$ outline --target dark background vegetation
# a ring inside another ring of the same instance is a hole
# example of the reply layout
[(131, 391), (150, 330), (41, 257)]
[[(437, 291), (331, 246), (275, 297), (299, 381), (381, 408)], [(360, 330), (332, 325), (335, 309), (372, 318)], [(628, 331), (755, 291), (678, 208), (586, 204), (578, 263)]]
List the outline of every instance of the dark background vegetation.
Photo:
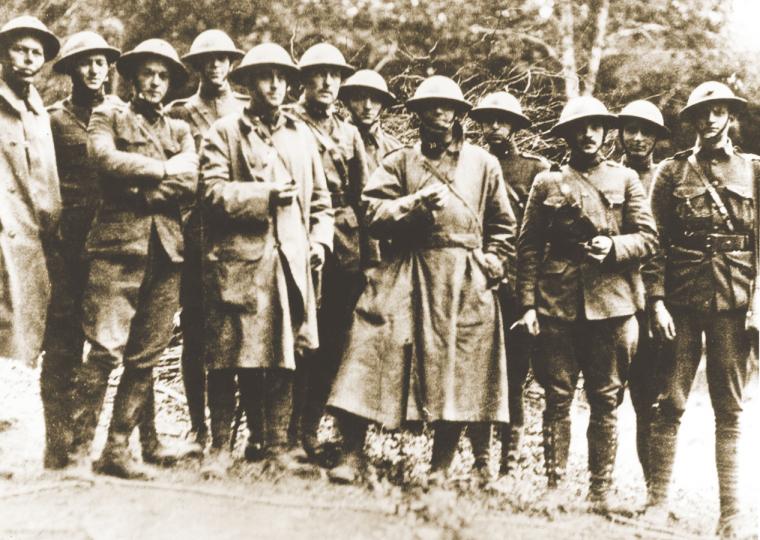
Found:
[[(760, 90), (760, 76), (753, 57), (736, 51), (727, 29), (732, 2), (717, 0), (279, 0), (37, 0), (6, 0), (0, 10), (2, 21), (23, 13), (36, 14), (61, 37), (86, 28), (101, 32), (112, 43), (126, 50), (150, 36), (168, 39), (183, 55), (198, 32), (212, 27), (226, 30), (244, 51), (261, 41), (274, 41), (288, 48), (297, 59), (309, 45), (325, 40), (338, 46), (353, 65), (380, 70), (401, 100), (411, 95), (421, 79), (436, 72), (456, 78), (473, 102), (487, 92), (505, 88), (520, 96), (537, 129), (519, 134), (525, 148), (559, 160), (565, 152), (561, 142), (545, 137), (568, 95), (591, 92), (615, 111), (632, 99), (647, 98), (662, 108), (674, 139), (658, 147), (657, 159), (692, 144), (691, 136), (678, 122), (677, 113), (696, 84), (711, 79), (723, 81), (752, 102)], [(752, 105), (733, 136), (745, 151), (759, 152), (757, 110)], [(39, 85), (48, 103), (66, 94), (65, 77), (42, 76)], [(396, 105), (388, 125), (403, 137), (411, 134), (403, 105)], [(175, 96), (192, 93), (195, 80)]]

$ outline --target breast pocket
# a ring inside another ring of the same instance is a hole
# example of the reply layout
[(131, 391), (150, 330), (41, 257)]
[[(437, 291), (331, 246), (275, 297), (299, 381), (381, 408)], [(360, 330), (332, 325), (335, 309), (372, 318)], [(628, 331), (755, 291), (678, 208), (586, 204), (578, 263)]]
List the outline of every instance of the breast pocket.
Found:
[(607, 201), (609, 204), (609, 210), (610, 210), (607, 221), (608, 221), (607, 227), (610, 234), (615, 235), (620, 234), (620, 231), (624, 229), (625, 219), (625, 195), (622, 193), (612, 193), (607, 195)]
[(709, 202), (706, 188), (702, 187), (684, 186), (680, 186), (675, 189), (673, 193), (674, 201), (674, 210), (677, 217), (685, 231), (695, 231), (709, 229), (712, 223), (712, 209)]
[(726, 198), (726, 204), (731, 215), (734, 219), (739, 231), (748, 232), (752, 231), (754, 220), (754, 203), (750, 187), (728, 185), (725, 190)]

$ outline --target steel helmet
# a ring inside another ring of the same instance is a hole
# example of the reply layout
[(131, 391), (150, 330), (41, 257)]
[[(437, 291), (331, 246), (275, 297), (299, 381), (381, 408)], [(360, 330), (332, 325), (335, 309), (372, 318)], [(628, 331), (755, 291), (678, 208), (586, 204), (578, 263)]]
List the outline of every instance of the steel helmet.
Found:
[(697, 86), (690, 94), (686, 105), (679, 113), (680, 118), (687, 118), (694, 113), (697, 107), (703, 104), (721, 102), (725, 103), (735, 110), (746, 105), (746, 100), (735, 96), (734, 92), (725, 84), (715, 81), (708, 81)]
[(530, 127), (531, 121), (523, 113), (521, 105), (518, 99), (513, 95), (505, 91), (499, 91), (488, 94), (482, 98), (474, 108), (469, 113), (472, 118), (477, 121), (486, 121), (495, 117), (506, 117), (508, 122), (512, 123), (515, 131)]
[(106, 58), (108, 63), (110, 64), (117, 60), (121, 53), (119, 49), (110, 46), (103, 37), (96, 33), (91, 31), (82, 31), (71, 35), (64, 44), (61, 50), (61, 57), (53, 65), (53, 70), (59, 73), (64, 74), (69, 73), (73, 63), (76, 59), (82, 55), (91, 54), (103, 54)]
[(127, 79), (131, 78), (134, 74), (134, 70), (137, 64), (141, 61), (153, 57), (157, 57), (164, 61), (168, 64), (171, 75), (171, 84), (175, 86), (180, 86), (186, 82), (188, 77), (188, 72), (184, 66), (180, 61), (177, 53), (173, 46), (163, 39), (153, 38), (144, 41), (139, 44), (133, 49), (125, 53), (117, 60), (116, 65), (118, 72)]
[(387, 84), (382, 76), (374, 70), (364, 69), (356, 72), (342, 83), (339, 93), (340, 99), (346, 99), (355, 90), (368, 90), (378, 95), (385, 106), (392, 104), (396, 99), (393, 93), (388, 90)]
[(579, 96), (569, 100), (562, 110), (560, 117), (556, 125), (551, 128), (549, 134), (556, 137), (561, 137), (565, 135), (568, 128), (579, 121), (593, 118), (602, 122), (607, 129), (616, 127), (617, 121), (617, 117), (609, 112), (606, 106), (599, 100), (591, 96)]
[(627, 122), (632, 120), (643, 121), (654, 129), (658, 138), (665, 138), (669, 137), (670, 133), (669, 129), (664, 125), (663, 115), (656, 105), (646, 100), (635, 100), (624, 107), (618, 115), (620, 129)]
[(217, 29), (210, 29), (202, 32), (193, 40), (189, 52), (182, 57), (182, 60), (187, 63), (192, 64), (207, 54), (225, 54), (229, 56), (231, 60), (238, 60), (244, 56), (244, 53), (236, 47), (233, 41), (228, 34), (221, 30)]
[(284, 48), (277, 44), (273, 43), (263, 43), (254, 47), (247, 52), (238, 66), (229, 75), (230, 80), (239, 84), (243, 83), (246, 75), (258, 69), (268, 67), (276, 67), (284, 70), (289, 78), (293, 78), (299, 75), (299, 70), (293, 61), (290, 55)]
[(406, 105), (409, 110), (416, 112), (423, 103), (431, 101), (443, 101), (453, 105), (456, 111), (461, 113), (469, 110), (472, 106), (464, 97), (462, 92), (458, 84), (450, 78), (439, 75), (435, 75), (426, 79), (418, 86), (413, 97), (407, 100)]
[(46, 62), (52, 60), (58, 53), (60, 49), (60, 43), (57, 37), (49, 30), (45, 24), (35, 17), (24, 15), (15, 18), (7, 22), (0, 30), (0, 46), (5, 48), (10, 40), (21, 35), (32, 35), (40, 40), (42, 44)]
[(312, 68), (319, 67), (331, 67), (338, 68), (345, 78), (355, 71), (354, 67), (347, 63), (343, 55), (337, 48), (330, 44), (326, 43), (318, 43), (306, 50), (301, 57), (298, 63), (298, 68), (302, 71)]

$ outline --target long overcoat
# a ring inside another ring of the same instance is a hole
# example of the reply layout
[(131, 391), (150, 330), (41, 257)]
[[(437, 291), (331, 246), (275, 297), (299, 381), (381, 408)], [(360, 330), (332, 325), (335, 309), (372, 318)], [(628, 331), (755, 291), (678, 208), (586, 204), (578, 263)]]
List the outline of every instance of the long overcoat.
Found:
[[(504, 356), (504, 336), (495, 292), (499, 279), (488, 280), (482, 266), (484, 253), (495, 253), (502, 262), (514, 247), (515, 223), (496, 159), (485, 151), (467, 143), (455, 143), (436, 160), (424, 156), (420, 142), (413, 147), (404, 147), (386, 156), (381, 167), (374, 172), (362, 197), (367, 206), (366, 220), (371, 236), (391, 241), (392, 249), (378, 266), (368, 271), (368, 284), (357, 305), (345, 354), (328, 404), (396, 429), (405, 421), (477, 421), (504, 422), (508, 420), (507, 389)], [(418, 190), (433, 183), (448, 184), (451, 196), (443, 210), (430, 210), (423, 202)]]
[(32, 86), (25, 103), (0, 79), (0, 216), (0, 356), (33, 361), (41, 350), (50, 293), (50, 285), (43, 243), (54, 236), (61, 207), (58, 175), (49, 117), (36, 90)]
[[(333, 214), (320, 155), (307, 126), (283, 112), (272, 129), (245, 112), (220, 119), (207, 134), (201, 158), (201, 201), (206, 233), (204, 241), (204, 277), (207, 307), (207, 365), (212, 369), (265, 367), (295, 369), (295, 350), (309, 350), (318, 348), (316, 301), (309, 260), (309, 245), (322, 244), (328, 253), (332, 247)], [(270, 202), (273, 187), (294, 182), (298, 192), (297, 200), (288, 206), (274, 207)]]

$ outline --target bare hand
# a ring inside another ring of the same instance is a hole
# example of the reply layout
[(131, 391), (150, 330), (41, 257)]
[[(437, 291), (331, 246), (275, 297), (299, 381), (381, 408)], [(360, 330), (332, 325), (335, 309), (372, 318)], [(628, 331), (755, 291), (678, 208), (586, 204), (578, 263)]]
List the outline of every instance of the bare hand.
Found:
[(483, 257), (483, 264), (486, 275), (489, 280), (497, 280), (502, 278), (504, 273), (504, 267), (498, 256), (493, 253), (485, 253)]
[(310, 264), (312, 271), (319, 271), (322, 267), (325, 261), (325, 249), (323, 245), (319, 243), (315, 243), (310, 246)]
[(297, 195), (297, 189), (295, 184), (291, 183), (283, 186), (278, 186), (273, 188), (271, 194), (272, 201), (279, 206), (286, 206), (292, 203)]
[(198, 170), (199, 162), (197, 154), (188, 152), (184, 152), (176, 155), (168, 159), (165, 163), (165, 177), (176, 176), (191, 174), (195, 174)]
[(519, 328), (524, 329), (530, 336), (538, 336), (540, 332), (540, 328), (537, 316), (537, 311), (533, 308), (526, 310), (523, 316), (510, 327), (510, 331)]
[(609, 254), (613, 244), (612, 239), (608, 236), (598, 235), (585, 244), (583, 245), (587, 255), (598, 262), (602, 262)]
[(653, 315), (654, 329), (658, 336), (662, 338), (670, 341), (674, 339), (676, 335), (675, 326), (671, 315), (662, 300), (657, 300), (654, 304), (652, 311)]
[(447, 205), (449, 196), (449, 188), (442, 184), (434, 184), (436, 185), (429, 186), (423, 189), (419, 194), (428, 206), (433, 209), (442, 209)]

